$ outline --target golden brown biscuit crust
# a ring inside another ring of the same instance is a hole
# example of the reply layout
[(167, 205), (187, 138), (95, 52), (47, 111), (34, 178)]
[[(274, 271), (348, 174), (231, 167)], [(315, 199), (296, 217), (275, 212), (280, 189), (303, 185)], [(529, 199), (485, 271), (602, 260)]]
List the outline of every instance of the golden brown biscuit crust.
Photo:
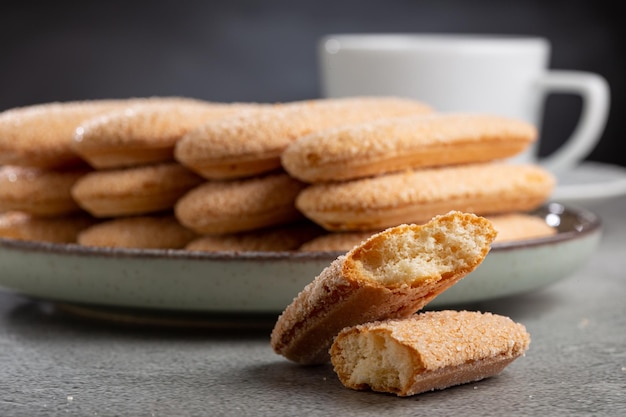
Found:
[(175, 214), (182, 224), (199, 234), (213, 235), (243, 232), (292, 222), (303, 218), (302, 214), (295, 208), (294, 202), (296, 197), (305, 185), (282, 172), (246, 179), (227, 181), (208, 181), (191, 190), (176, 203)]
[(176, 159), (196, 172), (208, 179), (221, 179), (238, 178), (260, 174), (281, 168), (280, 156), (284, 149), (297, 138), (319, 130), (336, 126), (367, 121), (379, 118), (431, 112), (430, 108), (422, 103), (406, 99), (382, 97), (359, 97), (355, 98), (309, 100), (279, 104), (248, 114), (212, 122), (191, 131), (177, 143), (175, 151)]
[(484, 163), (411, 171), (337, 183), (322, 183), (309, 186), (297, 198), (296, 205), (307, 217), (330, 231), (376, 230), (402, 223), (423, 223), (433, 216), (452, 210), (466, 211), (481, 215), (486, 215), (516, 211), (528, 211), (536, 208), (547, 200), (555, 186), (555, 179), (549, 172), (538, 166), (501, 163)]
[(45, 217), (33, 216), (23, 212), (7, 212), (0, 214), (0, 237), (21, 240), (63, 243), (76, 243), (78, 233), (91, 225), (95, 224), (96, 220), (86, 215), (61, 216), (57, 217)]
[(414, 116), (390, 118), (325, 130), (299, 138), (287, 147), (281, 157), (283, 168), (293, 176), (305, 182), (335, 181), (353, 179), (410, 169), (467, 163), (483, 162), (510, 157), (522, 151), (536, 140), (537, 132), (534, 126), (522, 121), (493, 115), (453, 113), (437, 113)]
[(163, 215), (161, 216), (142, 216), (117, 218), (99, 223), (84, 230), (79, 234), (77, 239), (79, 244), (87, 246), (154, 249), (181, 249), (196, 236), (193, 232), (185, 228), (171, 215)]
[(2, 166), (0, 170), (0, 211), (20, 211), (39, 216), (60, 216), (78, 212), (80, 208), (73, 199), (70, 191), (74, 184), (81, 178), (89, 172), (81, 169), (75, 170), (48, 170), (30, 167), (10, 166)]
[(208, 121), (234, 114), (259, 105), (243, 103), (217, 103), (185, 98), (165, 98), (136, 105), (89, 119), (77, 127), (72, 144), (72, 149), (96, 169), (127, 167), (174, 160), (174, 146), (189, 130)]
[(85, 163), (71, 148), (74, 132), (78, 125), (87, 119), (107, 112), (127, 106), (142, 99), (121, 99), (117, 100), (94, 100), (46, 103), (10, 109), (0, 113), (0, 164), (11, 165), (29, 166), (49, 169), (79, 165)]
[(358, 390), (371, 389), (375, 391), (394, 393), (399, 396), (407, 396), (475, 381), (498, 374), (511, 362), (525, 353), (530, 343), (530, 336), (523, 325), (513, 322), (510, 318), (489, 313), (448, 310), (422, 313), (402, 320), (391, 320), (364, 324), (342, 330), (336, 338), (330, 350), (331, 360), (341, 382), (347, 387)]
[(203, 179), (176, 162), (136, 167), (95, 171), (89, 173), (76, 182), (71, 191), (73, 197), (78, 204), (95, 217), (109, 217), (145, 214), (172, 209), (179, 198), (192, 188), (202, 183)]

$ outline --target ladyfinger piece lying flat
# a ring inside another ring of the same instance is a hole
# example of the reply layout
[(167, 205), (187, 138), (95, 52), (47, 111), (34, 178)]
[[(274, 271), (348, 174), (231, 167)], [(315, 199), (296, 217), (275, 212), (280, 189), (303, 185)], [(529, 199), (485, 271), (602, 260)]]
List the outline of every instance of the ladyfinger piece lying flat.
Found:
[(329, 358), (328, 350), (335, 336), (345, 327), (384, 319), (409, 317), (437, 296), (476, 268), (485, 258), (496, 235), (495, 231), (486, 219), (470, 214), (458, 212), (451, 212), (434, 218), (424, 225), (401, 225), (376, 234), (333, 262), (303, 289), (279, 317), (271, 334), (271, 343), (274, 350), (289, 359), (302, 364), (313, 364), (326, 362)]
[(296, 208), (294, 202), (300, 191), (304, 188), (305, 184), (291, 177), (282, 171), (257, 177), (227, 181), (207, 181), (191, 190), (179, 199), (175, 206), (175, 214), (179, 221), (185, 226), (199, 234), (216, 235), (243, 232), (284, 224), (303, 219), (302, 215)]
[(536, 128), (525, 122), (493, 115), (445, 113), (439, 113), (378, 120), (371, 122), (325, 130), (299, 138), (288, 146), (282, 155), (283, 168), (293, 176), (305, 182), (315, 182), (347, 180), (410, 169), (467, 163), (484, 162), (514, 156), (529, 146), (537, 137)]
[(78, 234), (83, 230), (95, 224), (96, 220), (90, 216), (84, 215), (78, 215), (47, 217), (34, 216), (23, 212), (15, 211), (0, 213), (0, 237), (21, 240), (63, 243), (76, 243)]
[(77, 241), (80, 245), (100, 247), (143, 248), (181, 249), (197, 236), (193, 232), (183, 227), (173, 216), (165, 214), (163, 215), (133, 216), (116, 218), (101, 222), (83, 230), (78, 234)]
[(203, 182), (202, 178), (176, 162), (170, 162), (151, 165), (117, 169), (92, 171), (78, 180), (71, 189), (71, 193), (74, 199), (81, 207), (97, 218), (146, 214), (173, 209), (176, 202), (188, 191)]
[(332, 231), (376, 230), (403, 223), (422, 223), (436, 215), (456, 210), (485, 215), (516, 211), (528, 211), (536, 208), (545, 202), (554, 188), (555, 179), (549, 172), (538, 166), (501, 163), (483, 163), (410, 171), (336, 183), (322, 183), (311, 185), (299, 194), (295, 204), (306, 216), (326, 229)]
[(55, 168), (71, 166), (85, 163), (71, 148), (74, 132), (78, 125), (88, 119), (104, 113), (143, 101), (142, 99), (122, 99), (118, 100), (100, 100), (47, 103), (10, 109), (0, 113), (0, 164), (38, 167), (43, 168)]
[(243, 110), (254, 107), (252, 104), (235, 103), (231, 104), (208, 102), (186, 98), (171, 97), (153, 100), (89, 119), (77, 127), (71, 148), (93, 167), (98, 169), (109, 168), (117, 168), (161, 162), (174, 161), (174, 147), (177, 141), (193, 128), (208, 121), (231, 115)]
[(72, 214), (80, 211), (81, 209), (71, 196), (71, 189), (78, 180), (89, 172), (83, 169), (63, 170), (51, 170), (28, 167), (12, 166), (0, 166), (0, 212), (7, 211), (20, 211), (34, 215), (51, 217)]
[(275, 170), (281, 167), (280, 156), (284, 149), (297, 138), (320, 130), (341, 125), (363, 122), (388, 117), (403, 116), (427, 113), (432, 111), (429, 107), (419, 102), (407, 99), (380, 97), (360, 97), (356, 98), (326, 99), (293, 102), (274, 105), (268, 108), (242, 115), (210, 122), (191, 131), (176, 144), (175, 156), (178, 161), (208, 179), (223, 179), (247, 177)]
[(369, 323), (344, 329), (336, 338), (330, 350), (331, 361), (340, 380), (346, 387), (358, 390), (370, 389), (375, 391), (393, 393), (399, 396), (408, 396), (424, 392), (476, 381), (499, 374), (503, 369), (527, 350), (530, 342), (530, 337), (523, 325), (514, 322), (507, 317), (486, 313), (462, 311), (438, 311), (422, 313), (406, 319)]

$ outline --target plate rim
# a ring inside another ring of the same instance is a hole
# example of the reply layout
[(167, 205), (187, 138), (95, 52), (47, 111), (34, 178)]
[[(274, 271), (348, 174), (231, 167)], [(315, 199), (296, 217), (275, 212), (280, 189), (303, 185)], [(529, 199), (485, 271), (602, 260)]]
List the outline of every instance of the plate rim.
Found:
[[(156, 249), (93, 247), (70, 243), (43, 242), (0, 237), (0, 250), (4, 248), (29, 252), (42, 252), (65, 255), (114, 258), (161, 259), (175, 260), (216, 261), (254, 261), (265, 260), (285, 261), (294, 260), (299, 261), (333, 259), (345, 253), (340, 251), (317, 251), (313, 252), (297, 251), (193, 251), (182, 249)], [(497, 252), (553, 244), (578, 238), (597, 232), (602, 228), (602, 222), (598, 215), (588, 209), (570, 206), (563, 203), (550, 202), (529, 213), (536, 215), (544, 211), (548, 214), (562, 214), (566, 213), (577, 216), (583, 223), (581, 230), (572, 230), (560, 231), (553, 235), (516, 241), (494, 242), (491, 248), (491, 252)]]

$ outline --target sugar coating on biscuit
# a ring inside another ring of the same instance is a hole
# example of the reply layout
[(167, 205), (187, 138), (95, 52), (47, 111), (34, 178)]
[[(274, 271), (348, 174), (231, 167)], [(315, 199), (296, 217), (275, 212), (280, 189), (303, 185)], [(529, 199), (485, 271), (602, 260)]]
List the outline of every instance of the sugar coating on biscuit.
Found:
[(320, 211), (338, 209), (377, 209), (411, 203), (426, 203), (469, 196), (479, 196), (492, 193), (523, 194), (530, 192), (534, 192), (537, 186), (550, 189), (554, 183), (553, 177), (541, 167), (530, 165), (498, 164), (475, 164), (462, 166), (410, 171), (359, 180), (337, 183), (311, 185), (299, 197), (299, 204), (305, 211), (309, 208)]
[(190, 132), (180, 146), (182, 148), (189, 145), (190, 149), (211, 151), (211, 154), (205, 156), (212, 158), (234, 154), (262, 152), (274, 148), (282, 149), (296, 138), (320, 129), (395, 114), (418, 114), (432, 111), (423, 103), (405, 99), (380, 97), (360, 97), (359, 98), (329, 99), (301, 101), (275, 104), (259, 111), (220, 120), (216, 123), (211, 122)]
[[(210, 178), (214, 175), (212, 165), (227, 164), (225, 168), (220, 168), (220, 177), (228, 175), (236, 176), (241, 174), (232, 166), (239, 163), (247, 163), (259, 159), (267, 159), (272, 162), (262, 166), (257, 173), (266, 172), (280, 167), (280, 155), (287, 145), (300, 137), (321, 129), (385, 117), (424, 113), (433, 111), (423, 103), (406, 99), (382, 97), (359, 97), (357, 98), (325, 99), (280, 103), (242, 115), (211, 121), (204, 125), (192, 130), (176, 144), (175, 157), (178, 161)], [(244, 175), (253, 175), (246, 170)]]
[(10, 109), (0, 113), (0, 164), (8, 164), (46, 168), (55, 168), (79, 163), (80, 159), (71, 148), (74, 132), (78, 125), (89, 118), (145, 100), (145, 99), (130, 99), (93, 100), (64, 102), (55, 102), (28, 106)]
[(489, 313), (447, 310), (422, 313), (407, 319), (368, 323), (344, 329), (336, 338), (330, 350), (331, 358), (335, 371), (344, 385), (357, 390), (371, 389), (375, 391), (394, 393), (401, 397), (475, 381), (498, 374), (512, 361), (525, 353), (530, 343), (530, 336), (523, 325), (513, 322), (510, 318)]
[(402, 223), (421, 223), (436, 215), (452, 210), (458, 210), (484, 215), (515, 211), (526, 211), (534, 209), (546, 201), (553, 189), (556, 181), (553, 175), (540, 166), (500, 163), (484, 163), (449, 167), (415, 170), (344, 182), (313, 184), (301, 192), (296, 201), (296, 206), (309, 218), (331, 231), (347, 231), (379, 229)]
[(216, 234), (233, 233), (286, 223), (302, 217), (295, 207), (294, 202), (296, 197), (305, 185), (282, 172), (244, 179), (227, 181), (208, 181), (191, 190), (178, 200), (175, 207), (175, 215), (185, 226), (201, 234)]
[(78, 243), (85, 246), (157, 249), (179, 249), (183, 247), (196, 237), (195, 233), (185, 228), (172, 216), (142, 216), (124, 217), (102, 222), (92, 226), (80, 232), (77, 239)]
[(10, 212), (0, 213), (0, 237), (22, 240), (33, 241), (63, 243), (75, 243), (79, 232), (94, 224), (96, 220), (88, 216), (81, 215), (46, 217), (33, 216), (23, 212), (12, 211)]
[(0, 167), (0, 211), (8, 211), (12, 210), (23, 211), (36, 215), (47, 216), (63, 215), (78, 212), (80, 208), (73, 199), (70, 192), (75, 183), (88, 173), (84, 170), (52, 170), (29, 167), (7, 165)]
[(189, 190), (202, 183), (203, 179), (178, 163), (172, 162), (136, 167), (93, 171), (78, 180), (71, 190), (72, 195), (78, 204), (93, 215), (98, 217), (143, 214), (173, 208), (177, 200)]
[[(169, 98), (140, 104), (89, 119), (77, 127), (72, 144), (73, 149), (93, 166), (99, 168), (108, 168), (170, 160), (174, 159), (174, 146), (189, 130), (208, 121), (241, 112), (258, 106), (246, 103), (217, 103), (185, 98)], [(155, 152), (161, 148), (160, 154)]]
[(493, 160), (512, 156), (520, 152), (536, 139), (537, 131), (534, 126), (524, 121), (491, 115), (464, 113), (435, 113), (382, 119), (324, 130), (299, 138), (287, 147), (281, 157), (284, 168), (294, 176), (305, 181), (338, 180), (414, 168)]

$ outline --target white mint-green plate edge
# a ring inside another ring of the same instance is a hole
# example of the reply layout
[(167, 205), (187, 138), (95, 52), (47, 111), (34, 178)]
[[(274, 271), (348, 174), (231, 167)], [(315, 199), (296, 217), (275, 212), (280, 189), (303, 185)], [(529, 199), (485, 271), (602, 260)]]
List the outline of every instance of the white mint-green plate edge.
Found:
[[(340, 254), (334, 253), (255, 252), (247, 253), (210, 253), (175, 250), (143, 250), (100, 248), (0, 239), (0, 288), (37, 299), (99, 306), (215, 313), (273, 313), (282, 311), (304, 287)], [(495, 243), (482, 264), (473, 272), (431, 302), (428, 307), (444, 307), (527, 293), (547, 286), (571, 275), (591, 257), (601, 237), (601, 222), (592, 211), (552, 203), (534, 213), (559, 228), (559, 233), (551, 237), (514, 242)]]

